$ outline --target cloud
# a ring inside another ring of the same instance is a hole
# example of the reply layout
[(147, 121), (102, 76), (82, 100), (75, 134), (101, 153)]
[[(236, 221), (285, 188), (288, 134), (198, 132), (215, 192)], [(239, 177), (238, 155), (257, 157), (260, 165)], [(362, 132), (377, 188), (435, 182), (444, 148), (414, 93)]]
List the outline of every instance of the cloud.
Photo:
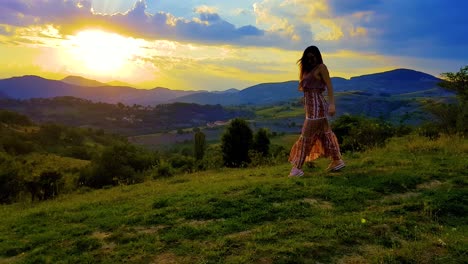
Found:
[[(462, 58), (468, 59), (465, 46), (468, 41), (468, 30), (465, 11), (468, 7), (468, 3), (462, 1), (450, 4), (443, 0), (422, 1), (394, 0), (390, 1), (378, 0), (361, 1), (357, 0), (257, 0), (249, 9), (242, 6), (229, 12), (222, 9), (223, 4), (219, 4), (216, 8), (207, 5), (192, 7), (193, 16), (178, 17), (168, 12), (159, 11), (150, 13), (146, 1), (142, 0), (136, 2), (132, 9), (125, 13), (105, 14), (93, 13), (91, 0), (1, 0), (0, 5), (0, 34), (4, 36), (16, 32), (15, 28), (40, 27), (52, 27), (59, 31), (54, 37), (72, 35), (81, 30), (89, 28), (99, 28), (132, 37), (153, 40), (170, 40), (211, 44), (224, 44), (246, 46), (276, 47), (288, 50), (301, 50), (308, 45), (315, 44), (325, 51), (333, 52), (344, 48), (364, 52), (375, 52), (392, 55)], [(255, 17), (255, 25), (235, 25), (222, 17), (223, 12), (243, 14)]]
[(74, 1), (70, 0), (36, 0), (27, 5), (10, 0), (0, 3), (1, 14), (10, 14), (0, 16), (0, 24), (6, 24), (26, 27), (40, 25), (53, 24), (64, 35), (71, 35), (83, 29), (97, 27), (119, 32), (128, 36), (152, 39), (170, 39), (180, 41), (192, 41), (214, 43), (235, 43), (240, 44), (248, 42), (243, 40), (245, 36), (250, 39), (256, 36), (260, 37), (264, 34), (263, 30), (251, 25), (237, 27), (221, 18), (214, 8), (203, 6), (194, 9), (194, 13), (200, 16), (191, 19), (179, 18), (164, 12), (158, 12), (153, 14), (147, 13), (146, 1), (137, 1), (132, 9), (125, 13), (119, 13), (111, 15), (92, 13), (91, 2), (87, 0)]
[(7, 25), (0, 25), (0, 35), (7, 36), (11, 36), (15, 33), (11, 26)]

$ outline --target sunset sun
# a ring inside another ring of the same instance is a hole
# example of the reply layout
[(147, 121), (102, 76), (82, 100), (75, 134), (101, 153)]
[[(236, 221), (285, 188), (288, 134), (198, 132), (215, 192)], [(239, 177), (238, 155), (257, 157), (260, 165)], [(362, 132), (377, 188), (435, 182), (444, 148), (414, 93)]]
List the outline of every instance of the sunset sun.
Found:
[(132, 38), (127, 38), (114, 33), (110, 33), (98, 30), (86, 30), (80, 32), (74, 36), (69, 37), (69, 53), (74, 61), (79, 64), (78, 66), (84, 67), (86, 71), (95, 75), (114, 75), (125, 69), (139, 53), (140, 47), (139, 41)]

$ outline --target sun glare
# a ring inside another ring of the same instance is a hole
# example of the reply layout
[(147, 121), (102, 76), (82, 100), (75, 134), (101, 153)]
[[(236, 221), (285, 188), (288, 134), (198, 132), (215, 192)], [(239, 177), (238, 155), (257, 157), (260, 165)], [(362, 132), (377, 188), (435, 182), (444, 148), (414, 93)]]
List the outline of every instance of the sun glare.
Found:
[(127, 38), (114, 33), (110, 33), (98, 30), (87, 30), (80, 32), (74, 36), (69, 36), (69, 51), (72, 60), (84, 67), (90, 74), (97, 75), (115, 75), (124, 70), (127, 65), (133, 61), (140, 51), (141, 47), (141, 43), (137, 40), (132, 38)]

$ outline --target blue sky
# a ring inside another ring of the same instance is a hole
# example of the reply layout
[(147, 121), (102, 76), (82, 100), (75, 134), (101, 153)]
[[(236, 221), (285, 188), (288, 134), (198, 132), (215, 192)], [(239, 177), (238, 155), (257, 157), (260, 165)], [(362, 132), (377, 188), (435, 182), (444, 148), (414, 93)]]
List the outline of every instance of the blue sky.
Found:
[(136, 1), (132, 0), (2, 0), (0, 4), (0, 52), (6, 54), (0, 63), (0, 78), (28, 74), (35, 74), (58, 79), (70, 75), (78, 75), (103, 81), (120, 80), (142, 88), (161, 86), (173, 89), (220, 90), (235, 88), (241, 89), (253, 84), (297, 79), (297, 60), (308, 45), (319, 46), (332, 76), (349, 77), (399, 68), (410, 68), (438, 76), (441, 72), (456, 71), (468, 63), (468, 20), (465, 13), (468, 8), (468, 1), (418, 0), (240, 0), (235, 1), (159, 0)]

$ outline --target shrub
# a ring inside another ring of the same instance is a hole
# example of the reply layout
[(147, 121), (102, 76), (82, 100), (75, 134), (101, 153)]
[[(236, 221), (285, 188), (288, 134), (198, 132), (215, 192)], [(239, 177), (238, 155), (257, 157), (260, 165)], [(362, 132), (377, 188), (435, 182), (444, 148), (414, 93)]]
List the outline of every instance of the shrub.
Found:
[(263, 128), (261, 128), (255, 133), (253, 143), (253, 150), (254, 150), (259, 153), (264, 157), (267, 157), (269, 153), (270, 141), (267, 130)]
[(289, 154), (289, 150), (287, 149), (283, 146), (275, 144), (272, 144), (270, 148), (270, 155), (273, 159), (272, 162), (276, 164), (282, 163), (286, 160), (288, 159)]
[(58, 143), (61, 139), (63, 133), (65, 129), (63, 126), (51, 123), (47, 124), (42, 125), (40, 129), (36, 134), (37, 139), (44, 144), (49, 144), (49, 145)]
[(340, 144), (341, 151), (345, 152), (348, 151), (363, 151), (369, 148), (384, 145), (387, 139), (395, 135), (395, 129), (390, 123), (377, 119), (373, 119), (357, 116), (343, 115), (336, 120), (332, 125), (332, 128), (335, 133)]
[(6, 110), (0, 110), (0, 123), (2, 123), (14, 125), (28, 126), (33, 124), (31, 120), (26, 116), (18, 113)]
[(208, 146), (206, 150), (206, 154), (203, 158), (201, 162), (201, 164), (197, 164), (198, 166), (196, 167), (203, 169), (214, 169), (223, 167), (224, 163), (223, 156), (223, 154), (220, 146)]
[(12, 158), (5, 154), (0, 152), (0, 203), (9, 203), (14, 202), (17, 196), (21, 190), (21, 183), (22, 181), (19, 177), (19, 165)]
[(73, 146), (66, 148), (63, 153), (63, 156), (65, 156), (83, 160), (91, 160), (93, 156), (92, 150), (87, 148), (88, 147), (80, 146)]
[(32, 202), (37, 198), (39, 201), (46, 200), (53, 198), (58, 195), (60, 181), (62, 178), (62, 173), (55, 171), (43, 171), (39, 176), (33, 177), (25, 181), (25, 186), (27, 190), (31, 195)]
[(268, 158), (265, 157), (262, 153), (252, 149), (253, 150), (249, 150), (248, 155), (249, 153), (250, 164), (248, 165), (254, 167), (266, 164), (268, 162)]
[(97, 158), (92, 160), (91, 164), (87, 169), (83, 171), (80, 178), (82, 183), (88, 186), (96, 188), (101, 188), (106, 185), (127, 184), (142, 182), (143, 180), (142, 172), (160, 163), (155, 153), (151, 153), (130, 144), (117, 144), (105, 149), (101, 155)]
[(6, 131), (2, 133), (0, 140), (0, 148), (1, 148), (8, 153), (14, 155), (22, 155), (30, 153), (36, 150), (36, 145), (30, 141), (29, 141), (27, 137), (18, 133), (6, 132)]
[(178, 154), (174, 154), (169, 160), (169, 162), (172, 167), (173, 168), (183, 172), (187, 172), (190, 173), (194, 171), (195, 165), (195, 160), (194, 158), (190, 156), (186, 156)]
[(221, 149), (222, 149), (224, 165), (230, 167), (239, 167), (244, 166), (250, 162), (248, 152), (251, 149), (253, 141), (253, 134), (251, 129), (245, 120), (237, 118), (230, 122), (222, 136)]
[(204, 159), (203, 158), (205, 152), (206, 146), (205, 134), (198, 129), (198, 130), (194, 135), (194, 151), (195, 159), (198, 160)]
[[(157, 177), (168, 177), (173, 175), (174, 173), (174, 171), (170, 163), (165, 162), (161, 162), (157, 167)], [(154, 175), (153, 178), (156, 178)]]

